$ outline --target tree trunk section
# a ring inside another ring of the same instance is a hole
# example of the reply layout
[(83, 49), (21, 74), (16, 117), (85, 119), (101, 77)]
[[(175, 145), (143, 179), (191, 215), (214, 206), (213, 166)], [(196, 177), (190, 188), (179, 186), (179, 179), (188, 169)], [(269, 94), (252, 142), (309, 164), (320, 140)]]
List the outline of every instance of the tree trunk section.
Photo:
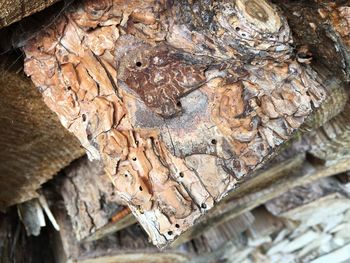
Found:
[[(113, 1), (83, 2), (68, 11), (49, 28), (28, 41), (24, 48), (26, 54), (25, 71), (40, 90), (47, 105), (59, 116), (61, 123), (79, 139), (90, 159), (102, 160), (119, 196), (126, 202), (155, 245), (162, 247), (170, 243), (237, 186), (237, 182), (260, 167), (305, 121), (310, 114), (326, 98), (327, 92), (320, 77), (308, 64), (308, 59), (294, 58), (291, 44), (293, 40), (287, 21), (274, 6), (264, 1), (240, 1), (207, 5), (203, 2), (194, 3), (185, 1), (171, 3)], [(203, 13), (189, 12), (198, 7)]]

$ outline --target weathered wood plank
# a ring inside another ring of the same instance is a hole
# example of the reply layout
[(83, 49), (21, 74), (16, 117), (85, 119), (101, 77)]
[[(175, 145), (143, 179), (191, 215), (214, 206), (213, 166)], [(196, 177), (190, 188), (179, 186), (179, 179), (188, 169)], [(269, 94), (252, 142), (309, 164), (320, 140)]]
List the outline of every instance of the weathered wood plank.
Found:
[(16, 73), (13, 67), (10, 69), (1, 67), (0, 72), (0, 166), (0, 209), (21, 202), (31, 199), (37, 196), (36, 191), (40, 186), (73, 160), (81, 156), (83, 152), (76, 139), (64, 130), (55, 115), (51, 113), (42, 100), (40, 94), (32, 84), (23, 74), (23, 72)]
[[(269, 212), (276, 216), (284, 217), (305, 222), (315, 220), (322, 221), (322, 217), (326, 217), (330, 215), (325, 211), (316, 213), (318, 206), (323, 207), (317, 204), (322, 203), (327, 196), (332, 196), (331, 199), (348, 199), (348, 193), (341, 183), (334, 178), (323, 178), (310, 184), (302, 185), (294, 188), (271, 200), (266, 203), (265, 205)], [(341, 212), (350, 209), (350, 200), (347, 200), (348, 205), (343, 207)], [(327, 206), (322, 205), (326, 210)]]
[(7, 26), (22, 19), (23, 18), (40, 11), (55, 3), (60, 0), (0, 0), (0, 28)]

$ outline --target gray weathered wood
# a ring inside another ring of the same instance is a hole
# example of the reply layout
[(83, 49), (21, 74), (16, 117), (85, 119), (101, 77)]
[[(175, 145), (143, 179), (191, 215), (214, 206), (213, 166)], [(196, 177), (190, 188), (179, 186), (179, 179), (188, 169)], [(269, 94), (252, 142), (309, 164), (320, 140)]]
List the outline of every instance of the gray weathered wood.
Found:
[(0, 28), (7, 26), (24, 18), (30, 15), (42, 10), (55, 3), (60, 0), (0, 0)]

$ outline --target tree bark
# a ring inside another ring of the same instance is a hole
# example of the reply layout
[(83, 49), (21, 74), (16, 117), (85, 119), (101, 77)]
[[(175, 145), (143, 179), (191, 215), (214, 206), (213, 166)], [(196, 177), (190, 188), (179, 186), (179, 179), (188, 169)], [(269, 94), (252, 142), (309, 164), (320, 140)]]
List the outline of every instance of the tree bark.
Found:
[[(123, 206), (123, 201), (116, 195), (114, 186), (111, 181), (105, 173), (102, 165), (98, 162), (89, 162), (86, 157), (77, 161), (62, 172), (65, 175), (57, 179), (61, 182), (58, 183), (59, 193), (63, 198), (65, 207), (70, 218), (76, 238), (80, 241), (87, 238), (88, 240), (99, 239), (111, 232), (117, 231), (130, 225), (136, 223), (130, 211)], [(113, 217), (124, 210), (124, 217), (113, 219)], [(119, 222), (123, 220), (124, 223)], [(128, 218), (124, 219), (125, 216)]]
[[(157, 246), (162, 247), (172, 241), (237, 186), (237, 182), (261, 166), (278, 147), (289, 139), (311, 113), (326, 97), (327, 92), (320, 77), (308, 64), (308, 58), (294, 57), (291, 44), (293, 40), (286, 20), (274, 6), (264, 1), (253, 1), (239, 0), (234, 3), (195, 3), (184, 1), (171, 4), (151, 2), (117, 2), (111, 1), (85, 2), (68, 11), (48, 29), (39, 33), (25, 45), (26, 60), (25, 71), (40, 90), (46, 103), (59, 117), (63, 125), (77, 136), (91, 159), (101, 159), (121, 198), (125, 201)], [(198, 14), (189, 10), (203, 10)]]

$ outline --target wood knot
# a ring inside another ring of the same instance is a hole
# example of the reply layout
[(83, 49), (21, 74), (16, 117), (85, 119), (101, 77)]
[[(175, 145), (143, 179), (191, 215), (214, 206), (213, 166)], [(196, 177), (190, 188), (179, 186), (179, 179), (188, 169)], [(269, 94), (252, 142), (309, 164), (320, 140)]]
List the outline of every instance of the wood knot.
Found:
[(246, 10), (248, 14), (262, 22), (267, 22), (268, 18), (268, 15), (262, 6), (255, 0), (251, 0), (246, 2)]

